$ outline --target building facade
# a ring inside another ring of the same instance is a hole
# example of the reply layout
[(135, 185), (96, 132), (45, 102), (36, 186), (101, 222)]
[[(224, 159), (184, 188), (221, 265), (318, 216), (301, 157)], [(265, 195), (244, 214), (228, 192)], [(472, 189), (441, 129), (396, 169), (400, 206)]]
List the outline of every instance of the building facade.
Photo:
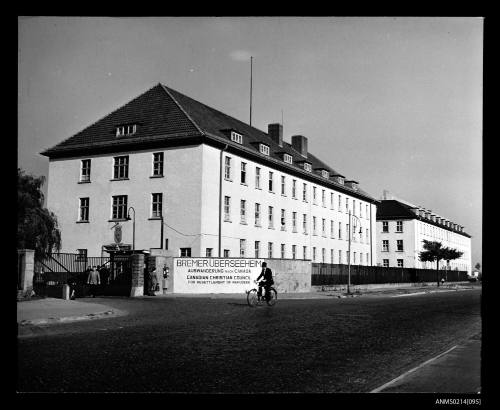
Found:
[(347, 263), (348, 251), (349, 211), (353, 214), (351, 263), (367, 265), (376, 265), (376, 200), (361, 189), (356, 181), (347, 179), (307, 151), (307, 138), (299, 135), (292, 136), (290, 144), (284, 141), (282, 124), (270, 124), (266, 133), (259, 130), (162, 85), (158, 84), (137, 98), (70, 138), (41, 154), (49, 157), (49, 170), (47, 207), (57, 215), (62, 235), (62, 252), (83, 252), (90, 256), (98, 256), (115, 247), (146, 250), (153, 248), (166, 249), (173, 256), (234, 257), (304, 259), (328, 263)]
[(377, 208), (377, 233), (378, 241), (377, 246), (378, 262), (379, 266), (435, 269), (435, 262), (421, 262), (418, 255), (423, 250), (423, 240), (434, 241), (442, 243), (443, 247), (449, 247), (464, 252), (460, 259), (448, 261), (440, 261), (440, 268), (471, 272), (471, 236), (464, 232), (464, 227), (438, 215), (429, 210), (398, 199), (384, 193), (384, 197)]

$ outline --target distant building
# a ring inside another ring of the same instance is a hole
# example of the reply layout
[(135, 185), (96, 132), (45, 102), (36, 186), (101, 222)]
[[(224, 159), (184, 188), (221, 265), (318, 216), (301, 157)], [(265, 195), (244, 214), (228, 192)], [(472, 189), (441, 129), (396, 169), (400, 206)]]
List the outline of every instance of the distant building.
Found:
[(464, 232), (464, 227), (429, 210), (409, 203), (400, 199), (395, 198), (385, 191), (381, 202), (377, 208), (377, 258), (379, 266), (422, 268), (435, 269), (435, 262), (421, 262), (418, 255), (423, 249), (423, 240), (442, 242), (444, 247), (454, 248), (464, 253), (461, 258), (450, 261), (448, 266), (446, 261), (440, 261), (440, 268), (471, 272), (471, 236)]
[(361, 189), (356, 181), (349, 180), (309, 152), (307, 138), (300, 135), (291, 136), (291, 144), (283, 140), (282, 124), (270, 124), (266, 133), (165, 86), (159, 84), (68, 139), (41, 154), (49, 157), (48, 208), (57, 215), (62, 234), (62, 252), (83, 252), (89, 256), (101, 255), (117, 245), (130, 250), (133, 243), (133, 220), (135, 216), (135, 248), (142, 250), (153, 248), (167, 249), (172, 256), (213, 257), (244, 257), (306, 259), (328, 263), (347, 263), (348, 210), (358, 217), (352, 245), (352, 263), (367, 265), (376, 265), (376, 200)]

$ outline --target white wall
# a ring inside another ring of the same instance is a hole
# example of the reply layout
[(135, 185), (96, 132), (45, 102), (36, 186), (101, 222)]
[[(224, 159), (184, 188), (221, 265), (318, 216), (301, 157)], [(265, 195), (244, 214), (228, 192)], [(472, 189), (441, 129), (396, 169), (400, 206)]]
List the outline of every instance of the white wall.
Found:
[[(88, 249), (88, 256), (100, 256), (102, 245), (114, 243), (113, 230), (109, 229), (116, 223), (111, 221), (112, 195), (128, 195), (128, 207), (132, 206), (135, 210), (135, 237), (136, 249), (148, 249), (152, 247), (160, 247), (160, 220), (151, 220), (151, 193), (163, 193), (163, 213), (165, 222), (164, 237), (169, 239), (169, 248), (177, 250), (181, 247), (192, 247), (198, 251), (200, 226), (202, 147), (194, 147), (131, 152), (109, 155), (95, 155), (82, 158), (75, 158), (49, 161), (49, 170), (47, 207), (57, 215), (62, 234), (62, 252), (74, 252), (79, 248)], [(113, 156), (129, 155), (129, 180), (111, 181), (113, 169)], [(152, 174), (152, 152), (164, 152), (164, 178), (149, 178)], [(77, 223), (79, 214), (79, 201), (81, 197), (90, 197), (89, 223)], [(91, 183), (79, 183), (81, 160), (85, 158), (91, 158)], [(123, 235), (122, 243), (132, 244), (132, 221), (121, 222)]]
[[(338, 249), (342, 250), (342, 263), (346, 263), (348, 245), (346, 227), (348, 216), (345, 210), (345, 194), (340, 194), (342, 198), (341, 209), (338, 209), (338, 192), (253, 162), (233, 154), (224, 153), (222, 157), (231, 156), (231, 181), (223, 179), (222, 208), (225, 196), (231, 197), (231, 222), (226, 222), (222, 212), (222, 241), (221, 252), (229, 248), (231, 257), (240, 257), (240, 239), (246, 239), (246, 257), (255, 257), (254, 241), (261, 241), (259, 258), (268, 258), (268, 242), (273, 242), (273, 258), (281, 258), (281, 244), (285, 244), (285, 258), (292, 258), (292, 244), (297, 246), (297, 259), (303, 259), (303, 246), (307, 246), (307, 258), (312, 259), (313, 247), (317, 247), (316, 262), (322, 262), (322, 248), (325, 248), (325, 263), (331, 263), (331, 249), (334, 249), (334, 263), (338, 263)], [(203, 152), (202, 214), (202, 257), (206, 248), (213, 248), (213, 256), (218, 256), (218, 220), (219, 198), (218, 194), (220, 150), (204, 145)], [(370, 227), (369, 214), (366, 213), (366, 202), (362, 201), (363, 216), (359, 217), (359, 201), (356, 197), (356, 213), (363, 228), (363, 243), (352, 242), (352, 253), (356, 252), (359, 264), (359, 252), (363, 252), (363, 264), (367, 264), (366, 253), (370, 254), (370, 245), (366, 242), (365, 230)], [(261, 203), (261, 227), (256, 227), (254, 215), (255, 203)], [(241, 199), (246, 200), (246, 224), (242, 224), (240, 218), (240, 203)], [(268, 227), (268, 206), (273, 206), (274, 216), (274, 230)], [(372, 228), (370, 234), (375, 244), (375, 226), (376, 206), (372, 204)], [(246, 162), (246, 185), (240, 183), (241, 162)], [(255, 183), (256, 166), (261, 168), (261, 189), (257, 189)], [(273, 171), (274, 185), (274, 192), (269, 192), (268, 187), (269, 171)], [(281, 209), (285, 209), (286, 230), (282, 232), (280, 224)], [(292, 232), (292, 212), (297, 212), (297, 232)], [(292, 179), (297, 179), (297, 199), (292, 198)], [(304, 181), (307, 185), (308, 202), (302, 201), (302, 190)], [(304, 236), (302, 226), (303, 214), (307, 214), (307, 228), (308, 234)], [(312, 234), (312, 215), (317, 217), (317, 235)], [(285, 195), (281, 194), (281, 175), (285, 175)], [(321, 227), (323, 217), (326, 221), (326, 237), (323, 237)], [(342, 224), (342, 239), (338, 239), (338, 222)], [(334, 220), (334, 238), (331, 237), (330, 220)], [(316, 205), (313, 200), (313, 185), (317, 187)], [(321, 195), (325, 188), (325, 207), (322, 206)], [(333, 209), (331, 209), (330, 192), (334, 193)], [(351, 210), (353, 197), (349, 197)], [(223, 159), (223, 174), (225, 160)]]

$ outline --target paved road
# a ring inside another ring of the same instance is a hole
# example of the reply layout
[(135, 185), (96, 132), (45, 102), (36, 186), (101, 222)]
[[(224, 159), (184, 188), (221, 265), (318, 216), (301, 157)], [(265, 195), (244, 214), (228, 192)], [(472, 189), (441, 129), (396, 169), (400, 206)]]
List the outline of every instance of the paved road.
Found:
[(211, 393), (284, 392), (327, 393), (338, 392), (369, 392), (460, 342), (481, 333), (480, 290), (471, 291), (434, 293), (404, 297), (364, 297), (344, 299), (280, 300), (275, 307), (248, 308), (243, 298), (226, 299), (198, 298), (146, 298), (140, 299), (96, 298), (88, 301), (106, 304), (130, 313), (126, 316), (94, 321), (31, 327), (18, 342), (18, 391), (119, 391), (206, 392)]

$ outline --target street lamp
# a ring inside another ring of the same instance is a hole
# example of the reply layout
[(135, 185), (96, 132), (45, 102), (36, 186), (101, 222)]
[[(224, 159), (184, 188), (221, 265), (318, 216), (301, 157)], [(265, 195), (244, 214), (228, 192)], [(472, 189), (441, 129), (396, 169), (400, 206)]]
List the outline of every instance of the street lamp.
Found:
[(133, 212), (133, 240), (132, 249), (132, 253), (134, 253), (135, 249), (135, 210), (133, 207), (129, 207), (127, 214), (127, 220), (131, 220), (130, 215), (130, 210), (134, 211)]
[[(350, 284), (351, 258), (351, 239), (352, 241), (351, 234), (351, 225), (352, 217), (356, 218), (358, 221), (360, 225), (360, 229), (359, 233), (362, 234), (362, 231), (361, 222), (358, 217), (352, 214), (350, 210), (349, 211), (349, 229), (348, 256), (348, 281), (347, 294), (351, 294), (350, 289)], [(356, 225), (353, 226), (356, 227)]]

